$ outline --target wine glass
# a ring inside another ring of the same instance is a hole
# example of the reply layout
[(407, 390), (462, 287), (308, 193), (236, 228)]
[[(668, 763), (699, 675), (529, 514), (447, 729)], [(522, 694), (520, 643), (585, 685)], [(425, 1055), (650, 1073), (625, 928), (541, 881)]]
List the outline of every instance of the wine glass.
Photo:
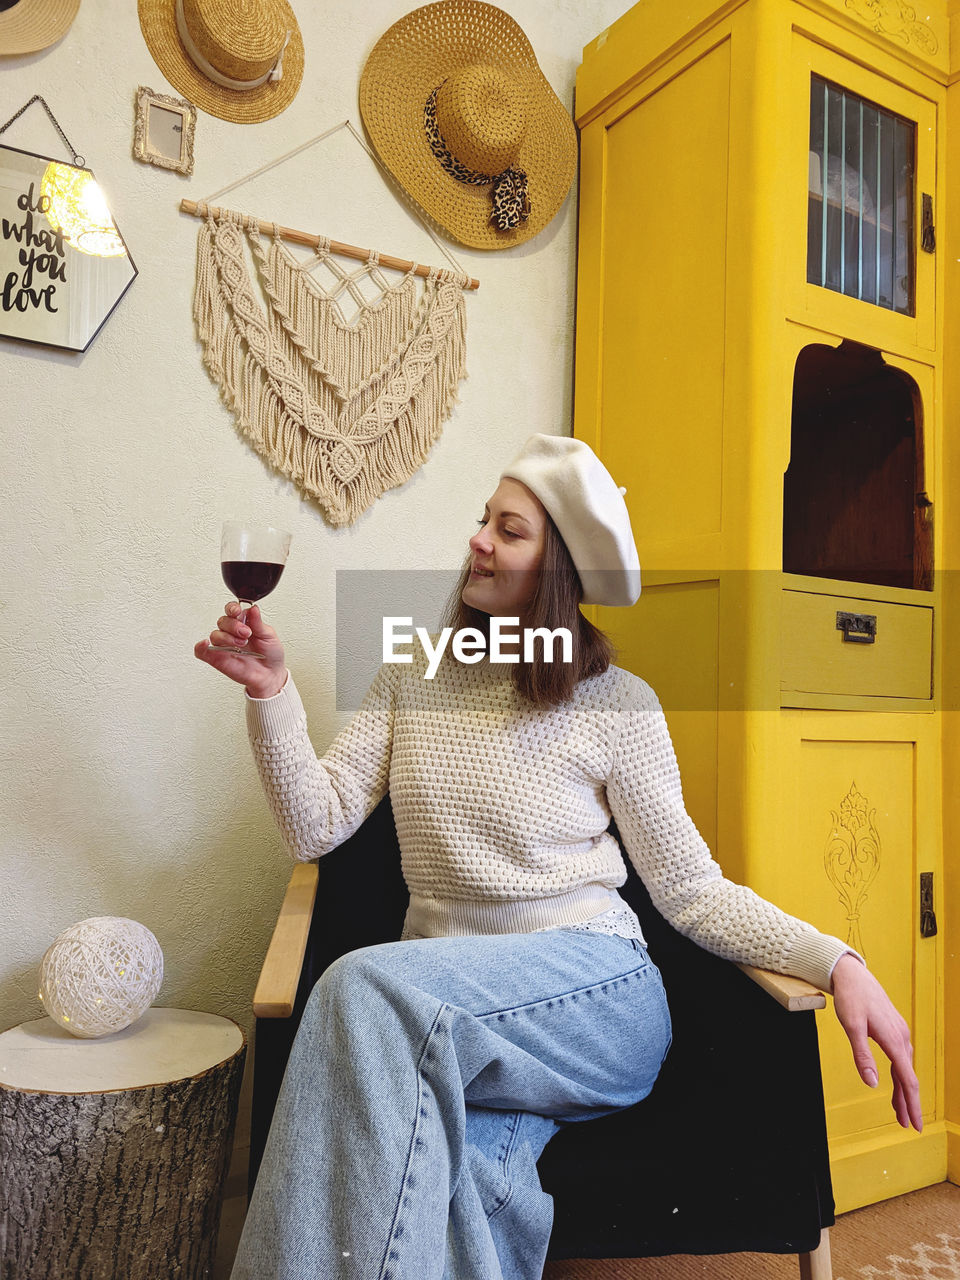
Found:
[[(247, 608), (267, 595), (275, 588), (282, 574), (288, 556), (292, 535), (288, 532), (269, 526), (246, 521), (228, 520), (223, 523), (221, 538), (221, 571), (224, 582), (242, 606), (240, 621), (244, 623)], [(246, 657), (257, 658), (262, 656), (244, 649), (214, 646)]]

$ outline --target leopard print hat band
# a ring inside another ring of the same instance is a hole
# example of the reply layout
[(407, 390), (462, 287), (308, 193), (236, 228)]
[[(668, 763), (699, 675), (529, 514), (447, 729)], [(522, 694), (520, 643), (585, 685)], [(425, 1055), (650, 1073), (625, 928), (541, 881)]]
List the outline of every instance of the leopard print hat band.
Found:
[(495, 175), (486, 174), (469, 168), (456, 158), (447, 146), (437, 124), (437, 94), (442, 86), (438, 86), (430, 95), (424, 108), (424, 123), (427, 137), (432, 151), (444, 170), (458, 181), (474, 185), (492, 185), (493, 208), (489, 218), (500, 231), (512, 230), (528, 219), (530, 211), (527, 173), (510, 167)]

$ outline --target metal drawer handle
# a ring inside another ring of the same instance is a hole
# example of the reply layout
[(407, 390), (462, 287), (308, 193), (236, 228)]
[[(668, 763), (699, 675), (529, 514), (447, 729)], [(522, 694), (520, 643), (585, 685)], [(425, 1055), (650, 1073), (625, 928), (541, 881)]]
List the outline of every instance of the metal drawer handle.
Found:
[(843, 632), (843, 641), (852, 643), (865, 644), (872, 644), (876, 642), (877, 623), (877, 615), (859, 614), (843, 611), (838, 611), (836, 615), (836, 627)]

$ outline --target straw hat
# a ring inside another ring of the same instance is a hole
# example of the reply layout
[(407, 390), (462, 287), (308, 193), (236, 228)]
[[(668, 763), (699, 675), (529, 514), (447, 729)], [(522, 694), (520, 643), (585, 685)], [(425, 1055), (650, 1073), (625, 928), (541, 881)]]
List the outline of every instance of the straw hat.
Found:
[(219, 118), (243, 124), (268, 120), (283, 111), (297, 94), (302, 80), (304, 56), (303, 39), (288, 0), (137, 0), (141, 30), (152, 57), (171, 85), (193, 104)]
[(463, 244), (480, 249), (497, 249), (522, 243), (541, 231), (558, 211), (569, 190), (576, 168), (577, 140), (572, 120), (539, 68), (533, 49), (522, 30), (507, 13), (480, 0), (441, 0), (409, 12), (380, 38), (365, 64), (360, 83), (360, 109), (364, 124), (385, 167), (435, 222)]
[(72, 24), (79, 7), (80, 0), (18, 0), (11, 7), (0, 13), (0, 55), (15, 55), (36, 52), (46, 48), (62, 38)]

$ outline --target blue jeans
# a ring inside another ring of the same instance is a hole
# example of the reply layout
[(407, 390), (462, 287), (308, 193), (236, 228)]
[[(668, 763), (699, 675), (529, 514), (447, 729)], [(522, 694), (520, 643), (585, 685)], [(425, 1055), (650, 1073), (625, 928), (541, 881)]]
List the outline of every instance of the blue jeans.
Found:
[(541, 1190), (535, 1162), (560, 1124), (590, 1119), (633, 1104), (649, 1094), (670, 1043), (670, 1020), (659, 972), (639, 942), (569, 928), (536, 933), (425, 939), (363, 948), (338, 959), (319, 980), (309, 1000), (293, 1048), (232, 1274), (232, 1280), (540, 1280), (552, 1224), (552, 1199)]

